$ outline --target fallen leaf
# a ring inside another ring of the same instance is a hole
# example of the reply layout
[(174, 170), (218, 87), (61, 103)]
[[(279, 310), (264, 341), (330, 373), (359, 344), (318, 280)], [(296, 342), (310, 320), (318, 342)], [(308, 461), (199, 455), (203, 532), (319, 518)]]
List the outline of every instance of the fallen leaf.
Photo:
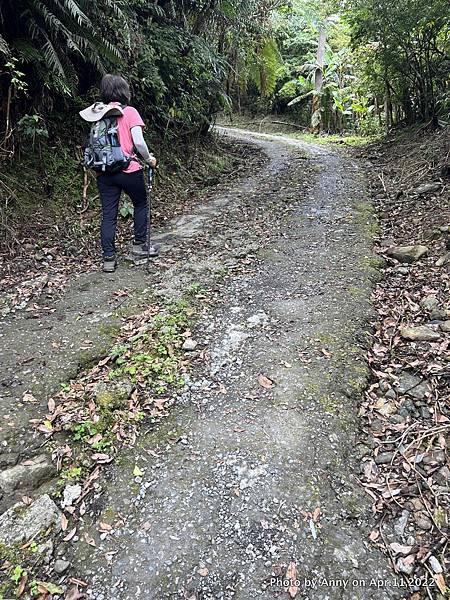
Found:
[(99, 527), (100, 530), (103, 531), (110, 531), (112, 530), (112, 526), (109, 524), (104, 522), (100, 522)]
[(84, 598), (85, 595), (79, 591), (78, 587), (75, 585), (68, 590), (65, 596), (65, 600), (78, 600), (82, 598)]
[(62, 531), (66, 531), (68, 526), (68, 521), (67, 517), (63, 514), (61, 514), (61, 527)]
[(91, 445), (95, 444), (102, 440), (103, 438), (102, 434), (100, 433), (98, 433), (96, 434), (87, 440), (87, 442)]
[(291, 598), (294, 598), (298, 592), (298, 588), (295, 584), (297, 577), (297, 572), (296, 563), (293, 561), (291, 561), (288, 566), (286, 572), (285, 578), (288, 580), (290, 584), (288, 588), (288, 592)]
[(372, 541), (376, 541), (380, 536), (379, 532), (375, 530), (372, 530), (369, 536), (369, 539)]
[(136, 464), (133, 471), (133, 475), (136, 477), (141, 477), (145, 474), (144, 473)]
[(105, 464), (110, 462), (114, 459), (113, 458), (106, 454), (102, 453), (95, 453), (91, 455), (91, 459), (96, 462), (100, 464)]
[(16, 593), (17, 597), (20, 597), (23, 593), (25, 590), (26, 585), (28, 581), (28, 574), (25, 572), (22, 576)]
[(76, 527), (71, 530), (70, 531), (63, 539), (64, 542), (70, 541), (75, 536), (77, 529)]
[(206, 567), (198, 569), (197, 573), (201, 576), (204, 577), (208, 576), (209, 572), (209, 570)]
[(35, 404), (39, 402), (38, 401), (31, 393), (27, 392), (26, 391), (23, 395), (22, 400), (23, 402)]
[(49, 398), (47, 405), (48, 405), (48, 409), (50, 413), (53, 413), (55, 409), (55, 402), (53, 398)]
[(412, 546), (407, 546), (394, 542), (395, 543), (390, 543), (389, 545), (393, 552), (396, 554), (408, 555), (411, 551), (412, 550)]
[(444, 575), (440, 573), (432, 575), (434, 580), (435, 580), (438, 587), (442, 594), (445, 596), (447, 592), (447, 588), (445, 580), (443, 576)]
[(84, 534), (84, 539), (86, 543), (94, 547), (96, 547), (96, 543), (94, 539), (87, 533)]
[(321, 352), (325, 357), (329, 359), (330, 357), (331, 359), (332, 355), (327, 349), (323, 348), (321, 348)]
[(274, 381), (273, 381), (261, 373), (258, 377), (258, 381), (261, 386), (266, 389), (270, 389), (274, 387)]
[(317, 508), (313, 511), (312, 516), (314, 522), (318, 522), (322, 514), (320, 507), (315, 507)]
[(40, 593), (48, 593), (52, 595), (60, 595), (64, 593), (63, 589), (60, 587), (50, 582), (37, 581), (33, 582), (36, 584)]

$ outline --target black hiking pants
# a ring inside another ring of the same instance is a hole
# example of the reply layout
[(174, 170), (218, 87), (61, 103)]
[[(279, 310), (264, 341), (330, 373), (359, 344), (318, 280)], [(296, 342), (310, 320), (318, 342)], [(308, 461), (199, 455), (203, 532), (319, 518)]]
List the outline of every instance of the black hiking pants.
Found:
[(104, 258), (115, 257), (115, 241), (120, 194), (123, 190), (130, 198), (134, 207), (134, 243), (145, 244), (147, 238), (148, 212), (147, 197), (143, 171), (139, 170), (131, 173), (101, 174), (97, 177), (97, 184), (100, 196), (102, 207), (101, 240), (102, 249)]

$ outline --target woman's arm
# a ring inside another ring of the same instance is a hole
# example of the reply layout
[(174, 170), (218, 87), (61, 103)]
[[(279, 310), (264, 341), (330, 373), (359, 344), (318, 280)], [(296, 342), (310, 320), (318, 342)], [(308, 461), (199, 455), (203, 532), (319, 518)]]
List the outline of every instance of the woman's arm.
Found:
[(147, 162), (152, 167), (156, 166), (156, 160), (154, 156), (150, 153), (147, 145), (144, 139), (143, 134), (143, 130), (141, 126), (135, 126), (131, 128), (131, 132), (133, 143), (137, 151), (146, 163)]

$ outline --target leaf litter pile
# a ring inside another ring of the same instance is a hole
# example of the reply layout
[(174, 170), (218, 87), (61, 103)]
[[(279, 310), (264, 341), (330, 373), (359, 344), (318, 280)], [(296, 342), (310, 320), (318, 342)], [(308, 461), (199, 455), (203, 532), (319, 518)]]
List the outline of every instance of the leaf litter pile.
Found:
[(408, 581), (413, 600), (424, 598), (442, 599), (448, 597), (449, 530), (450, 480), (448, 449), (450, 438), (450, 227), (450, 146), (448, 130), (432, 133), (421, 130), (409, 131), (363, 151), (372, 165), (371, 183), (380, 225), (377, 251), (384, 261), (383, 275), (374, 292), (374, 303), (378, 316), (368, 359), (374, 381), (367, 390), (360, 412), (366, 437), (361, 445), (361, 480), (373, 502), (373, 511), (379, 518), (379, 527), (371, 533), (370, 540), (389, 556), (396, 574)]

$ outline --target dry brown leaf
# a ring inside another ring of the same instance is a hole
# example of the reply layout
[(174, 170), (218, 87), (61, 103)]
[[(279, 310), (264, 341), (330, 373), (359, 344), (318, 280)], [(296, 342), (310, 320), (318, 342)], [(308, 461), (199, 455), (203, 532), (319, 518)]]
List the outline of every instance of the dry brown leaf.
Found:
[(65, 596), (65, 600), (78, 600), (85, 597), (85, 595), (79, 591), (78, 587), (77, 585), (73, 585), (67, 592)]
[(206, 567), (198, 569), (197, 573), (201, 576), (204, 577), (208, 576), (209, 572), (209, 570)]
[(110, 462), (114, 459), (108, 455), (104, 453), (95, 453), (91, 455), (91, 459), (96, 462), (100, 464), (105, 464)]
[(88, 533), (84, 533), (84, 536), (83, 536), (86, 543), (94, 547), (96, 547), (96, 543), (94, 539), (95, 538), (90, 537)]
[(374, 530), (372, 530), (369, 536), (369, 538), (371, 541), (375, 541), (380, 537), (380, 533), (378, 531)]
[(66, 531), (68, 526), (68, 521), (67, 517), (63, 514), (61, 514), (61, 527), (62, 531)]
[(102, 434), (100, 433), (98, 433), (96, 434), (87, 440), (87, 442), (91, 445), (95, 444), (102, 440), (103, 438)]
[(27, 392), (26, 391), (23, 395), (22, 400), (23, 402), (35, 404), (39, 402), (38, 401), (31, 393)]
[(258, 377), (258, 381), (261, 386), (266, 389), (270, 389), (274, 387), (274, 381), (262, 374), (261, 373)]
[(447, 588), (446, 583), (444, 577), (442, 573), (438, 573), (433, 575), (433, 579), (435, 580), (437, 585), (439, 589), (444, 596), (447, 592)]
[(411, 552), (412, 548), (412, 546), (406, 546), (395, 542), (388, 545), (390, 546), (390, 547), (395, 554), (407, 555)]
[(312, 518), (314, 522), (318, 522), (321, 517), (322, 513), (322, 512), (320, 507), (316, 507), (312, 514)]
[(28, 580), (28, 574), (26, 573), (25, 572), (22, 576), (16, 593), (17, 597), (19, 597), (24, 593)]
[(75, 535), (77, 531), (77, 529), (75, 526), (62, 540), (66, 542), (72, 540)]
[(296, 563), (292, 560), (287, 567), (285, 578), (291, 583), (288, 588), (288, 592), (291, 598), (295, 598), (298, 592), (298, 588), (295, 584), (297, 577), (297, 572)]
[(55, 411), (55, 402), (53, 398), (49, 398), (47, 404), (49, 412), (52, 413)]

